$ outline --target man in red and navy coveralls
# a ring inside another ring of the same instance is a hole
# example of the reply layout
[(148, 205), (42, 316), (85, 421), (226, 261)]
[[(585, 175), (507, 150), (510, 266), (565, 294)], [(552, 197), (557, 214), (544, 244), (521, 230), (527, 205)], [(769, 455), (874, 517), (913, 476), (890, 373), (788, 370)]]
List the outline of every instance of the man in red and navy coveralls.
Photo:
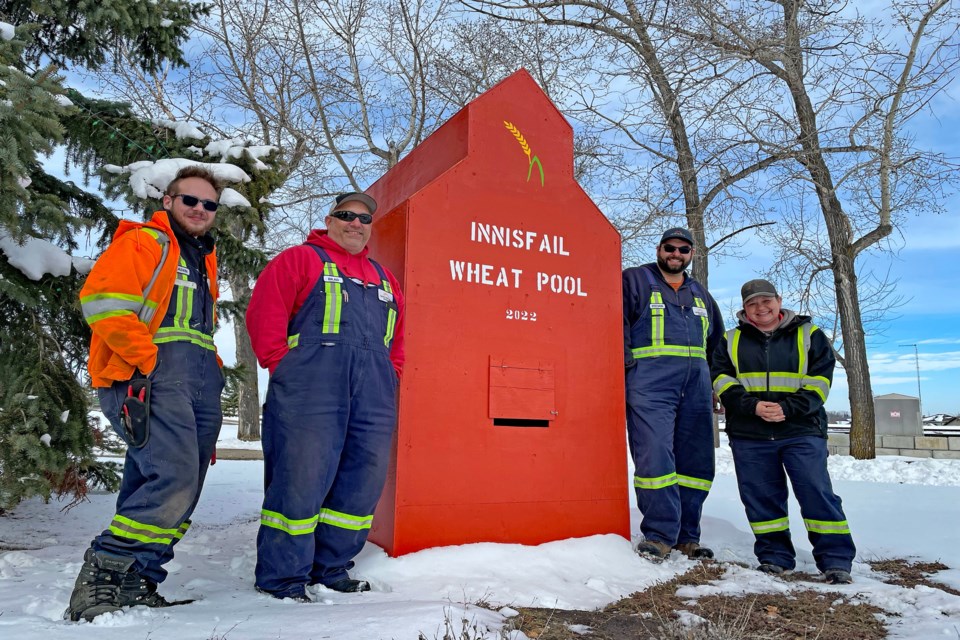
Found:
[(265, 465), (265, 494), (257, 543), (256, 588), (275, 597), (311, 601), (306, 586), (319, 585), (341, 592), (368, 591), (370, 583), (348, 577), (354, 558), (367, 540), (375, 508), (383, 490), (396, 418), (396, 393), (403, 362), (403, 299), (397, 279), (383, 267), (367, 257), (372, 219), (378, 204), (362, 192), (338, 195), (325, 220), (326, 230), (312, 230), (304, 244), (284, 250), (269, 263), (258, 279), (245, 317), (258, 362), (271, 373), (263, 417), (262, 440)]

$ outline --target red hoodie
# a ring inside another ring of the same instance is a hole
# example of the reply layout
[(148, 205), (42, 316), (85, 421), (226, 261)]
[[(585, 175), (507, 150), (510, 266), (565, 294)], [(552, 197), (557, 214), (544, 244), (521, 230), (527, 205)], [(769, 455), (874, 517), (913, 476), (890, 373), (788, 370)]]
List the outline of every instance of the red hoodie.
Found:
[[(315, 250), (304, 244), (284, 250), (270, 261), (258, 278), (246, 314), (246, 322), (253, 349), (261, 366), (269, 370), (271, 374), (289, 350), (287, 343), (287, 330), (290, 321), (306, 300), (322, 273), (323, 263)], [(306, 242), (324, 249), (344, 276), (362, 280), (366, 284), (379, 284), (381, 279), (376, 269), (367, 257), (367, 247), (357, 254), (351, 254), (329, 237), (326, 230), (312, 230)], [(384, 267), (395, 297), (398, 311), (390, 357), (397, 374), (401, 374), (404, 361), (403, 333), (404, 321), (404, 298), (396, 278)]]

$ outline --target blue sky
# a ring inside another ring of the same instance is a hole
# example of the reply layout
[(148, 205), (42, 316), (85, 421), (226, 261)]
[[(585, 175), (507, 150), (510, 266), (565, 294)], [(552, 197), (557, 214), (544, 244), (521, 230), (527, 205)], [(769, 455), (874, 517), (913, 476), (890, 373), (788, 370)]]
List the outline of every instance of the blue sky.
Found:
[[(904, 246), (897, 255), (885, 254), (858, 262), (860, 276), (867, 270), (889, 271), (898, 281), (897, 293), (905, 297), (905, 304), (894, 311), (882, 335), (868, 333), (867, 344), (873, 391), (876, 396), (893, 392), (917, 397), (917, 359), (912, 345), (916, 343), (919, 359), (921, 396), (924, 414), (945, 413), (960, 415), (960, 309), (960, 267), (957, 257), (960, 252), (960, 198), (954, 194), (947, 214), (911, 218), (902, 229)], [(747, 280), (761, 276), (769, 264), (763, 247), (756, 247), (756, 251), (749, 260), (731, 260), (711, 265), (710, 290), (724, 311), (734, 306), (739, 307), (739, 288)], [(844, 372), (839, 367), (827, 407), (836, 410), (849, 409)], [(792, 308), (791, 300), (784, 298), (784, 306)]]

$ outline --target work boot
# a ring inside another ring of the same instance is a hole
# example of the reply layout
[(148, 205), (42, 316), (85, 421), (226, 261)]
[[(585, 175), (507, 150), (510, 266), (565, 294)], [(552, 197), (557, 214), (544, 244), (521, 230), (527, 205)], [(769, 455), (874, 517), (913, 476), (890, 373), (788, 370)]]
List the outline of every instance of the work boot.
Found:
[(790, 570), (784, 568), (778, 565), (770, 563), (763, 563), (758, 566), (757, 570), (761, 572), (766, 574), (779, 576), (782, 575), (789, 574)]
[(651, 540), (645, 540), (638, 545), (636, 551), (639, 555), (658, 560), (665, 559), (671, 552), (671, 548), (668, 544)]
[(89, 548), (84, 555), (84, 563), (79, 573), (64, 617), (72, 621), (84, 620), (89, 621), (102, 614), (117, 611), (123, 606), (120, 601), (120, 585), (135, 559), (115, 555), (102, 551), (96, 552)]
[(694, 559), (710, 559), (714, 558), (714, 553), (710, 548), (704, 547), (695, 542), (688, 542), (675, 545), (673, 548), (680, 551), (689, 558)]
[(157, 584), (136, 572), (129, 572), (124, 575), (120, 586), (119, 599), (121, 606), (145, 606), (153, 608), (169, 607), (174, 605), (157, 592)]
[(369, 582), (364, 580), (356, 580), (349, 578), (343, 578), (329, 585), (322, 585), (327, 588), (342, 593), (356, 593), (369, 591), (371, 590), (371, 586)]
[(304, 590), (285, 595), (273, 593), (262, 589), (259, 587), (255, 587), (256, 591), (281, 600), (288, 599), (298, 603), (310, 603), (314, 602)]
[(850, 572), (842, 569), (829, 569), (824, 572), (824, 576), (825, 582), (832, 585), (849, 584), (853, 582)]

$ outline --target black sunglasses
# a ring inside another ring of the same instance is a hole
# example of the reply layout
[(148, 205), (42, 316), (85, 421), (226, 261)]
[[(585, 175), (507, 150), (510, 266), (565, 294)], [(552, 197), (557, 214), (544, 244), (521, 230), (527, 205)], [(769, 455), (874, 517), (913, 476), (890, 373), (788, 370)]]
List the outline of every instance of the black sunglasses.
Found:
[(361, 224), (368, 225), (372, 223), (373, 215), (366, 213), (358, 213), (347, 211), (335, 211), (329, 214), (329, 215), (345, 222), (353, 222), (356, 218), (360, 220)]
[(669, 244), (662, 244), (663, 251), (669, 254), (669, 253), (678, 252), (683, 255), (686, 255), (690, 253), (692, 249), (692, 247), (684, 245), (682, 246), (676, 246)]
[(188, 207), (194, 207), (201, 202), (204, 209), (209, 212), (216, 212), (220, 203), (211, 200), (201, 199), (195, 196), (186, 194), (176, 194), (170, 197), (173, 198), (180, 198), (183, 204)]

